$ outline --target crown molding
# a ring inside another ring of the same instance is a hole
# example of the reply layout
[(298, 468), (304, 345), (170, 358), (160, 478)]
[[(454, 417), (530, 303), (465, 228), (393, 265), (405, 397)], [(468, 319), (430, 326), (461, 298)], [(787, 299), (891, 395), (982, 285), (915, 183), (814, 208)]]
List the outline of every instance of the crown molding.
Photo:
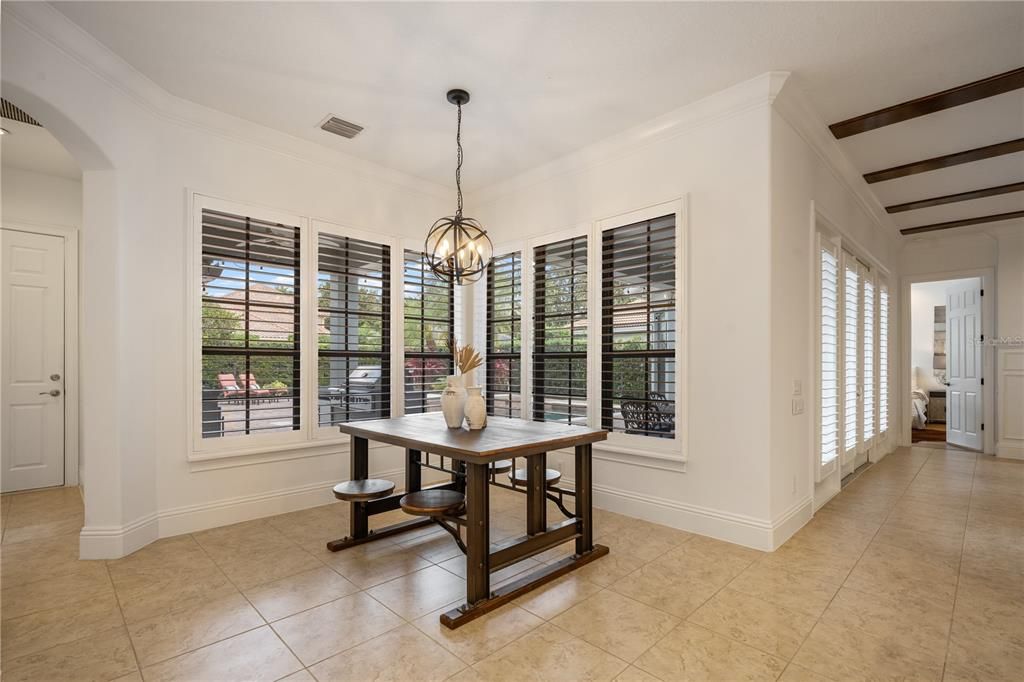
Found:
[(780, 87), (780, 91), (773, 103), (774, 108), (794, 129), (797, 133), (815, 152), (839, 183), (853, 195), (879, 230), (886, 241), (898, 248), (898, 229), (859, 172), (844, 154), (825, 123), (816, 112), (803, 92), (792, 78), (788, 78)]
[(763, 106), (771, 105), (789, 76), (788, 72), (768, 72), (725, 89), (575, 151), (516, 176), (475, 191), (472, 195), (474, 203), (479, 204), (491, 202), (505, 195), (548, 182), (557, 177), (581, 171), (585, 168), (610, 162), (649, 146), (662, 143), (700, 128)]
[(264, 149), (292, 159), (336, 170), (352, 172), (411, 191), (440, 199), (451, 199), (451, 189), (444, 185), (406, 174), (379, 164), (204, 106), (172, 94), (150, 79), (47, 2), (4, 3), (3, 12), (4, 24), (13, 23), (51, 45), (110, 86), (149, 114), (180, 126), (193, 128), (227, 140)]

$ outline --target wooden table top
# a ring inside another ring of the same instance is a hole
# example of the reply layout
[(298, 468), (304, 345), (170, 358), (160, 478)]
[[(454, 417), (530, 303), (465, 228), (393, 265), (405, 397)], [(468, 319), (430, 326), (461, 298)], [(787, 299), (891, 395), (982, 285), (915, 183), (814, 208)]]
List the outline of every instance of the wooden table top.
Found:
[(338, 425), (341, 432), (375, 441), (467, 461), (488, 462), (514, 457), (525, 456), (606, 440), (608, 432), (599, 429), (548, 422), (535, 422), (489, 415), (487, 425), (483, 430), (447, 429), (442, 413), (434, 412), (387, 419), (351, 422)]

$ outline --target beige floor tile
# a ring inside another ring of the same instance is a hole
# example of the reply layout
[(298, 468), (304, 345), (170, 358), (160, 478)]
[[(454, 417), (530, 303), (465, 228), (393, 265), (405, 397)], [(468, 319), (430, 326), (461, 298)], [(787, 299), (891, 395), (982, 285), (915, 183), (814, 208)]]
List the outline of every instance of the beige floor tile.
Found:
[(873, 542), (907, 550), (917, 553), (928, 555), (934, 555), (944, 563), (952, 565), (956, 564), (961, 556), (963, 547), (963, 539), (961, 535), (938, 534), (886, 524), (878, 532), (874, 537)]
[(515, 604), (545, 620), (549, 620), (576, 604), (598, 592), (603, 588), (593, 583), (585, 580), (573, 572), (534, 590), (514, 600)]
[(935, 662), (934, 656), (914, 649), (909, 649), (889, 639), (873, 635), (858, 629), (850, 629), (831, 623), (820, 621), (815, 627), (794, 658), (793, 663), (822, 675), (838, 680), (889, 679), (918, 680), (936, 680), (942, 675), (942, 661)]
[(935, 558), (888, 545), (872, 544), (850, 574), (844, 586), (860, 591), (874, 594), (899, 596), (915, 594), (951, 605), (956, 588), (957, 572), (956, 568), (940, 561)]
[(763, 599), (774, 604), (805, 613), (817, 617), (822, 613), (838, 589), (836, 585), (822, 582), (790, 573), (784, 569), (758, 562), (752, 565), (728, 584), (729, 589)]
[(0, 571), (3, 586), (7, 587), (19, 584), (57, 577), (74, 573), (88, 572), (96, 562), (79, 560), (79, 538), (72, 536), (61, 537), (5, 545), (0, 553)]
[(4, 585), (0, 594), (0, 602), (3, 606), (1, 615), (4, 620), (21, 616), (36, 612), (62, 607), (68, 607), (74, 604), (105, 598), (113, 594), (113, 587), (105, 564), (100, 561), (89, 562), (89, 567), (79, 572), (16, 585)]
[(727, 680), (731, 682), (773, 680), (779, 676), (787, 665), (783, 660), (734, 641), (691, 623), (683, 623), (636, 660), (635, 665), (661, 679), (681, 682), (693, 680)]
[(430, 562), (409, 549), (390, 543), (374, 542), (345, 549), (328, 556), (321, 555), (321, 560), (354, 584), (363, 589), (376, 585), (430, 566)]
[(413, 680), (428, 682), (441, 682), (466, 667), (465, 663), (410, 625), (406, 624), (346, 651), (338, 654), (312, 667), (311, 671), (319, 682), (362, 682), (366, 680), (402, 682)]
[(945, 668), (945, 678), (949, 680), (1019, 681), (1024, 667), (1024, 648), (1007, 641), (1001, 631), (977, 625), (964, 625), (954, 621), (951, 633)]
[(315, 678), (305, 668), (283, 678), (278, 682), (317, 682)]
[(143, 682), (143, 679), (139, 670), (136, 670), (123, 676), (116, 678), (111, 682)]
[(262, 627), (142, 669), (145, 682), (168, 682), (173, 681), (188, 682), (209, 681), (226, 682), (235, 680), (257, 682), (272, 682), (295, 672), (303, 667), (300, 663), (269, 627)]
[(860, 592), (844, 587), (837, 594), (822, 616), (821, 621), (837, 625), (845, 629), (856, 628), (897, 643), (909, 649), (917, 649), (931, 654), (940, 662), (945, 653), (952, 614), (951, 604), (942, 600), (936, 602), (926, 597), (913, 594), (898, 596), (890, 594), (882, 595)]
[(734, 640), (786, 660), (792, 657), (815, 624), (816, 616), (783, 607), (761, 599), (725, 588), (719, 592), (690, 616), (688, 620)]
[(267, 519), (257, 519), (236, 524), (214, 528), (192, 534), (195, 540), (217, 564), (241, 560), (250, 557), (268, 554), (277, 551), (296, 547), (295, 543), (271, 525)]
[(994, 632), (999, 640), (1007, 642), (1024, 649), (1024, 610), (1021, 606), (1024, 602), (1024, 582), (995, 581), (975, 575), (962, 574), (958, 585), (953, 620), (968, 632), (986, 629)]
[(85, 638), (53, 647), (37, 653), (11, 660), (4, 659), (3, 679), (7, 682), (37, 682), (63, 680), (111, 680), (136, 670), (136, 664), (129, 638), (123, 627), (97, 633)]
[(499, 609), (470, 622), (456, 629), (450, 629), (441, 624), (439, 619), (445, 608), (440, 609), (415, 620), (413, 625), (465, 662), (469, 664), (473, 664), (543, 624), (542, 619), (514, 605), (506, 605)]
[(402, 619), (364, 593), (356, 593), (275, 622), (272, 627), (306, 666), (311, 665), (381, 634), (402, 624)]
[(273, 621), (319, 605), (358, 591), (357, 587), (331, 569), (323, 566), (318, 568), (254, 587), (245, 591), (245, 595), (267, 621)]
[(88, 637), (93, 634), (118, 628), (124, 624), (116, 598), (112, 592), (101, 596), (66, 607), (62, 606), (44, 611), (37, 611), (25, 616), (3, 620), (0, 632), (0, 645), (2, 649), (2, 660), (7, 661), (38, 652), (60, 644), (64, 644)]
[(800, 578), (822, 583), (838, 588), (846, 579), (859, 559), (848, 556), (837, 556), (830, 553), (785, 546), (760, 560), (759, 565), (782, 570)]
[[(609, 553), (580, 568), (575, 571), (581, 578), (604, 587), (609, 586), (641, 567), (650, 560), (642, 558), (634, 552), (635, 546), (632, 542), (613, 537), (606, 537), (596, 544), (603, 544), (609, 547)], [(550, 556), (546, 552), (544, 556), (550, 560), (563, 558), (572, 554), (572, 548), (564, 550), (559, 556)]]
[(615, 682), (660, 682), (658, 678), (630, 664), (620, 675), (615, 678)]
[(466, 594), (466, 584), (465, 580), (437, 566), (431, 566), (368, 589), (367, 593), (396, 613), (407, 619), (412, 620), (456, 601), (464, 601)]
[(135, 650), (139, 665), (144, 667), (264, 625), (264, 620), (241, 594), (237, 593), (214, 599), (196, 606), (130, 624), (128, 628)]
[(36, 518), (35, 514), (19, 515), (15, 512), (11, 513), (5, 524), (3, 536), (3, 544), (18, 543), (27, 541), (77, 535), (81, 530), (84, 524), (84, 511), (76, 511), (50, 520)]
[[(493, 587), (513, 577), (542, 567), (544, 564), (532, 558), (528, 558), (491, 574), (491, 583)], [(466, 557), (461, 554), (437, 565), (462, 578), (466, 578)]]
[(549, 682), (553, 679), (552, 671), (557, 671), (557, 679), (593, 682), (612, 680), (628, 666), (626, 662), (549, 623), (543, 625), (476, 664), (474, 672), (462, 674), (452, 679), (461, 681), (486, 680), (490, 682)]
[(216, 566), (209, 568), (201, 568), (193, 570), (181, 569), (174, 571), (161, 572), (148, 581), (132, 579), (130, 588), (123, 587), (115, 577), (115, 588), (127, 623), (132, 623), (164, 614), (177, 610), (199, 605), (213, 599), (239, 592)]
[(399, 546), (412, 551), (417, 555), (430, 562), (439, 563), (458, 556), (463, 556), (461, 551), (451, 536), (442, 529), (430, 529), (429, 534), (420, 535), (419, 537), (401, 538), (395, 541)]
[(321, 561), (306, 551), (296, 546), (219, 564), (222, 571), (238, 589), (245, 590), (266, 583), (324, 566)]
[(814, 672), (791, 663), (779, 678), (779, 682), (829, 682), (829, 678), (827, 678)]
[(630, 663), (670, 631), (681, 621), (674, 616), (616, 593), (607, 590), (596, 594), (554, 618), (551, 623)]
[(656, 561), (644, 566), (614, 583), (609, 589), (617, 593), (684, 619), (709, 599), (729, 581), (729, 575), (717, 575), (710, 566), (681, 565), (674, 563), (669, 564)]

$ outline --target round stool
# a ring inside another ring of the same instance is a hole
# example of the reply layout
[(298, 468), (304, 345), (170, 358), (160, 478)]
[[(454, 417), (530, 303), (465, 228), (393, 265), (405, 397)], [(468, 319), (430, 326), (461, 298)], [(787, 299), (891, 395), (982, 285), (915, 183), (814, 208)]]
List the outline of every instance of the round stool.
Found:
[(465, 495), (456, 491), (444, 489), (429, 489), (404, 495), (400, 500), (400, 507), (407, 513), (412, 515), (432, 517), (432, 518), (458, 514), (461, 510), (465, 503)]
[[(509, 474), (510, 480), (516, 485), (527, 485), (527, 468), (520, 468)], [(545, 469), (545, 486), (551, 486), (555, 485), (560, 481), (561, 475), (559, 471), (551, 469)]]
[(383, 479), (362, 479), (346, 481), (338, 484), (333, 488), (334, 496), (338, 499), (353, 502), (363, 502), (388, 496), (395, 490), (395, 482)]
[(511, 471), (512, 467), (512, 460), (498, 460), (490, 464), (490, 473), (495, 475), (505, 473)]

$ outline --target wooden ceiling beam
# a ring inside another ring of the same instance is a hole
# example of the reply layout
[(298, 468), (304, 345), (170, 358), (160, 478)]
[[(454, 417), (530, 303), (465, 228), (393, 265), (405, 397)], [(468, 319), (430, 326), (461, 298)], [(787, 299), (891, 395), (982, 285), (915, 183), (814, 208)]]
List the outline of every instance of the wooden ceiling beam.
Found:
[(1024, 137), (995, 144), (946, 155), (867, 173), (863, 176), (866, 182), (870, 184), (945, 168), (1013, 153), (1024, 151)]
[(930, 198), (903, 203), (895, 205), (886, 206), (885, 210), (891, 214), (965, 201), (995, 196), (1010, 193), (1024, 191), (1024, 182), (1018, 182)]
[(1010, 71), (882, 109), (855, 117), (830, 125), (830, 129), (836, 139), (840, 139), (943, 110), (1019, 89), (1024, 87), (1024, 66)]
[(1007, 220), (1024, 217), (1024, 210), (1004, 213), (952, 221), (901, 229), (900, 232), (904, 236), (916, 234), (950, 229), (973, 225)]

